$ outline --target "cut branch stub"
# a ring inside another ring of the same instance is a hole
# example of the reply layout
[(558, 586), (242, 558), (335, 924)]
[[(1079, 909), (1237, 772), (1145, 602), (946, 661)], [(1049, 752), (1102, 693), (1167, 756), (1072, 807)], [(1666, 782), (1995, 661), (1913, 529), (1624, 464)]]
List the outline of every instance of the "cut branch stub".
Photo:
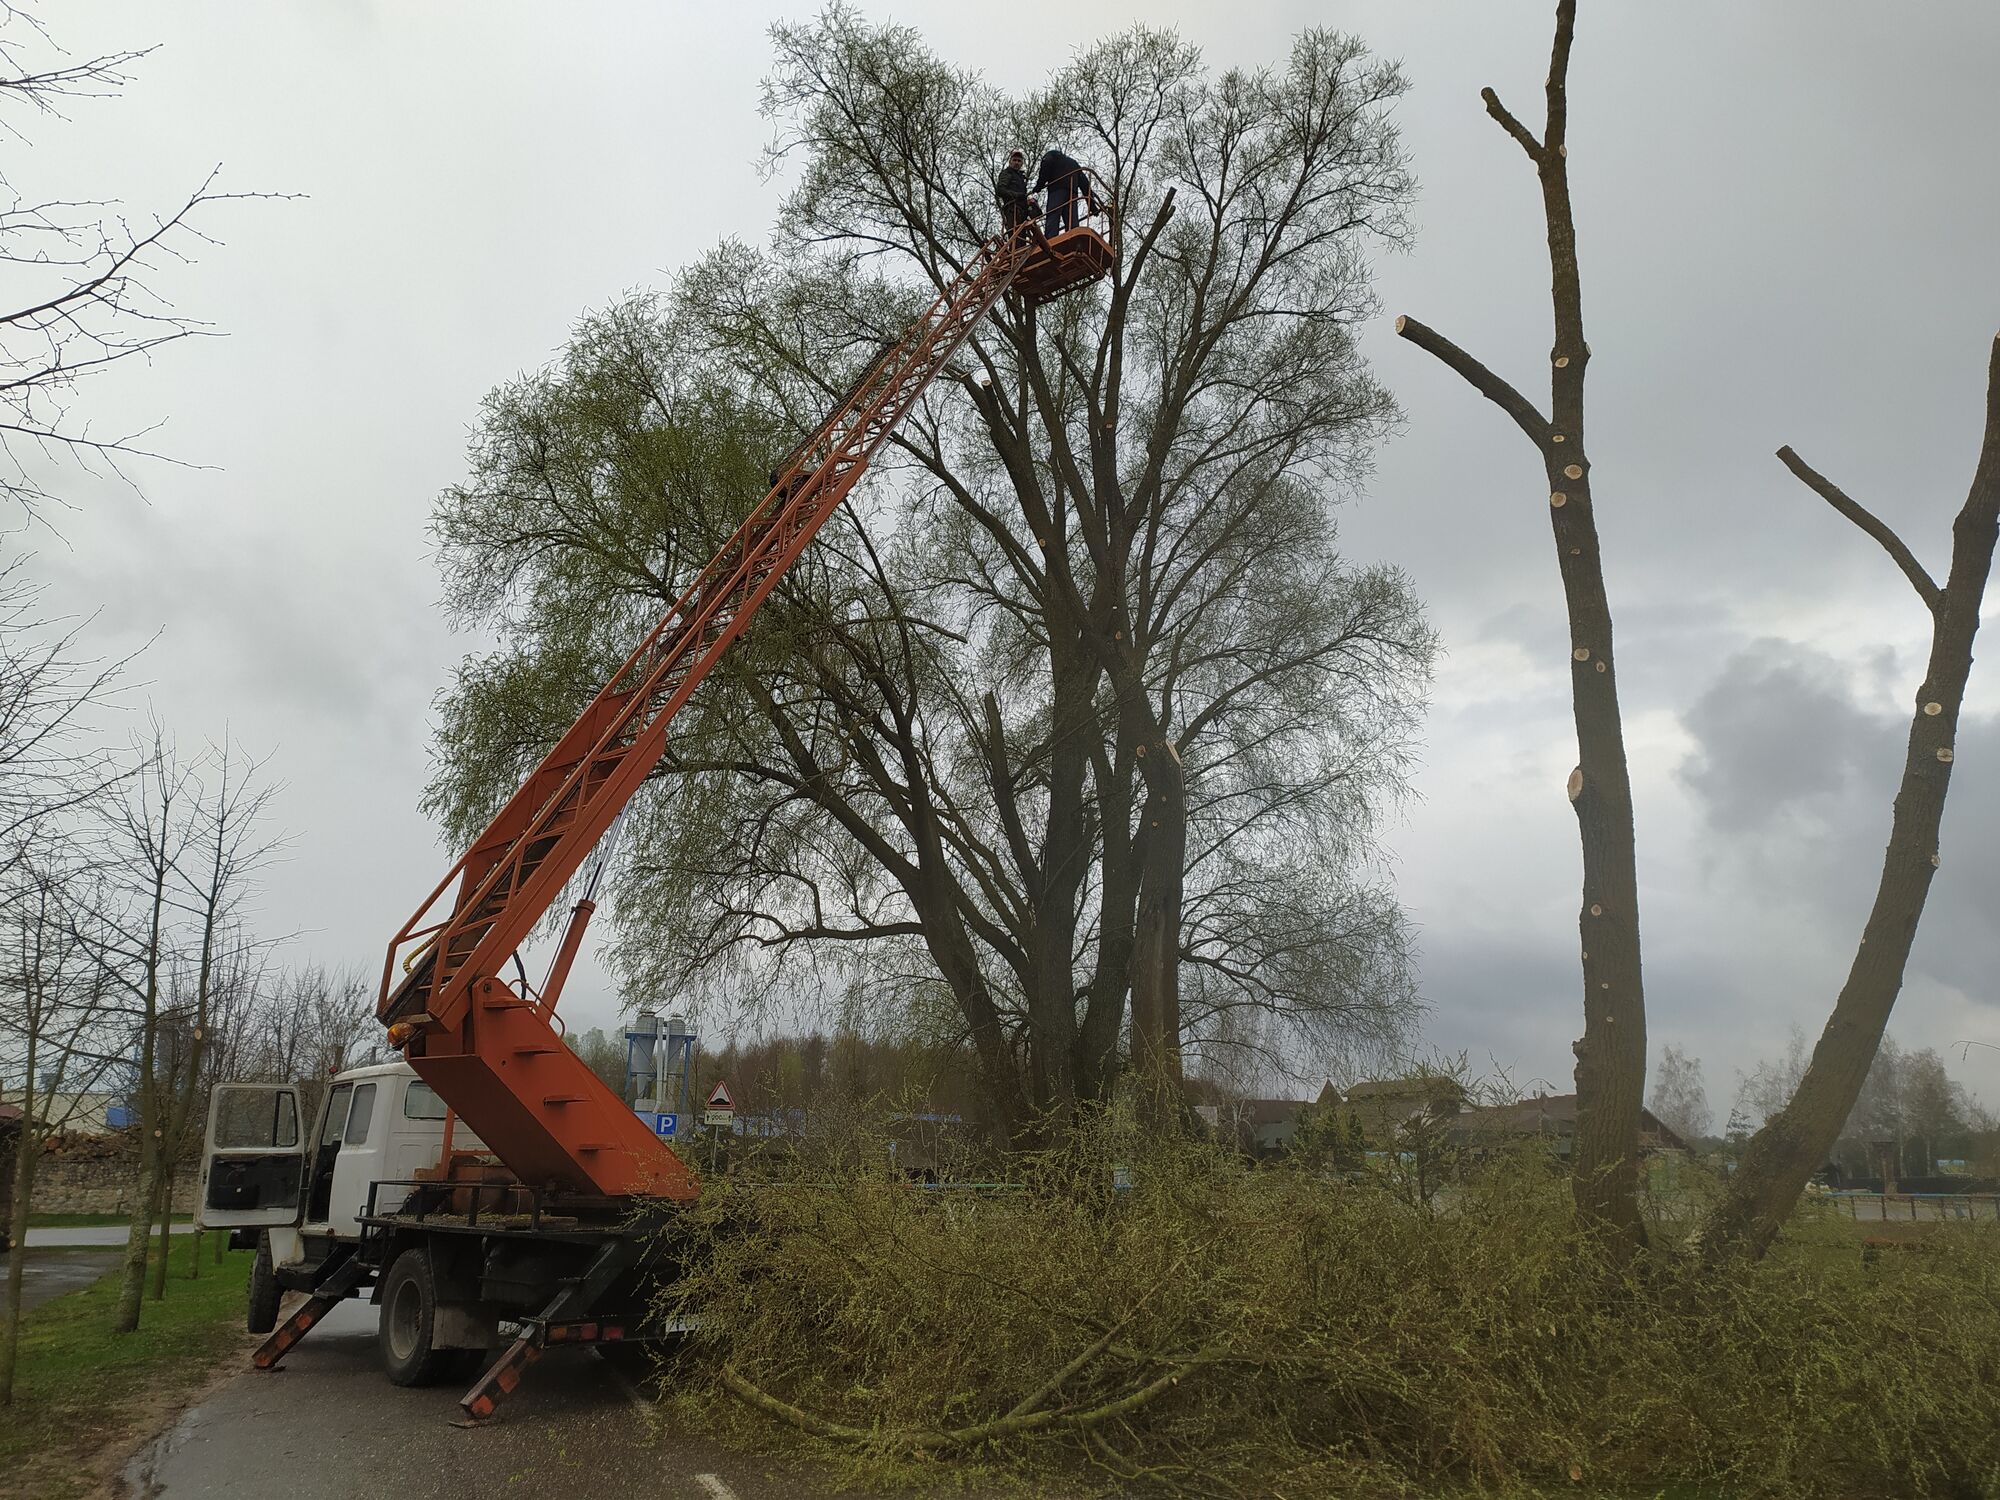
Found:
[(1585, 647), (1578, 647), (1573, 650), (1572, 655), (1574, 660), (1580, 663), (1588, 660), (1590, 656), (1589, 648)]
[(1550, 504), (1552, 508), (1561, 508), (1567, 503), (1567, 495), (1563, 492), (1557, 491), (1550, 494)]
[(1584, 472), (1580, 465), (1572, 463), (1566, 466), (1563, 470), (1564, 476), (1572, 480), (1580, 479)]
[(1566, 788), (1568, 799), (1573, 803), (1577, 800), (1581, 793), (1584, 783), (1584, 778), (1580, 765), (1573, 770), (1568, 779)]

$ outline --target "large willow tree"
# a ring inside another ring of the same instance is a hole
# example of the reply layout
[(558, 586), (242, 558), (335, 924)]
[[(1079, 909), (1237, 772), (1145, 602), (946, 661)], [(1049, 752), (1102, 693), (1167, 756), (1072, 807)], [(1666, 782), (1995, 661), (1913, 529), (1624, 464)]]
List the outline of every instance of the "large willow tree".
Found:
[(559, 363), (494, 391), (481, 413), (468, 479), (442, 497), (437, 524), (452, 607), (501, 645), (467, 661), (446, 701), (430, 806), (459, 837), (475, 829), (762, 488), (765, 471), (996, 228), (989, 180), (1009, 145), (1059, 144), (1096, 170), (1122, 210), (1118, 267), (1105, 284), (1036, 312), (1010, 304), (987, 323), (690, 711), (628, 829), (615, 903), (616, 962), (634, 994), (760, 996), (781, 980), (947, 1028), (975, 1052), (998, 1136), (1015, 1141), (1107, 1098), (1129, 1064), (1156, 1119), (1169, 1113), (1184, 1046), (1249, 1046), (1292, 1061), (1390, 1046), (1412, 1013), (1407, 925), (1375, 862), (1370, 835), (1404, 771), (1433, 643), (1403, 576), (1341, 558), (1333, 521), (1395, 413), (1354, 349), (1353, 326), (1373, 309), (1365, 255), (1400, 238), (1410, 185), (1387, 113), (1401, 81), (1348, 38), (1308, 32), (1282, 69), (1215, 76), (1175, 37), (1138, 29), (1086, 51), (1041, 94), (1012, 99), (933, 57), (915, 34), (833, 10), (813, 25), (775, 30), (774, 158), (795, 180), (769, 248), (723, 247), (664, 292), (586, 317)]

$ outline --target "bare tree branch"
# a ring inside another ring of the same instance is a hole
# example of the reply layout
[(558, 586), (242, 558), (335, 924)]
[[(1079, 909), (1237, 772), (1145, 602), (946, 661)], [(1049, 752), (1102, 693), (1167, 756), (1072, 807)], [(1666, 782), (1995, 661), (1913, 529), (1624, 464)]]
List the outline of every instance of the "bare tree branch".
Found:
[(1432, 354), (1510, 416), (1537, 447), (1546, 450), (1549, 445), (1550, 424), (1524, 395), (1452, 341), (1414, 318), (1403, 316), (1397, 318), (1394, 326), (1397, 334)]
[(1497, 94), (1490, 86), (1480, 92), (1489, 114), (1519, 143), (1530, 158), (1539, 164), (1544, 156), (1544, 146), (1501, 102)]
[(1891, 528), (1804, 461), (1790, 445), (1777, 449), (1777, 456), (1792, 473), (1829, 503), (1833, 508), (1878, 542), (1903, 572), (1934, 616), (1942, 606), (1942, 591), (1909, 548)]

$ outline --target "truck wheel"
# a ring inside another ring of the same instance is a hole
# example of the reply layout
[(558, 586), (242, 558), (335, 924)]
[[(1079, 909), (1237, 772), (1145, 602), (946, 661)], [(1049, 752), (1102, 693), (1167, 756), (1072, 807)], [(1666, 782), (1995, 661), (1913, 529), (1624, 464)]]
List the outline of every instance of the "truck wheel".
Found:
[(427, 1252), (420, 1247), (404, 1251), (392, 1265), (383, 1285), (378, 1341), (386, 1373), (394, 1385), (411, 1386), (434, 1383), (448, 1373), (457, 1351), (433, 1348), (432, 1340), (437, 1306), (433, 1276)]
[(276, 1327), (283, 1290), (275, 1277), (272, 1253), (268, 1234), (260, 1234), (249, 1280), (247, 1315), (247, 1331), (257, 1334), (268, 1334)]

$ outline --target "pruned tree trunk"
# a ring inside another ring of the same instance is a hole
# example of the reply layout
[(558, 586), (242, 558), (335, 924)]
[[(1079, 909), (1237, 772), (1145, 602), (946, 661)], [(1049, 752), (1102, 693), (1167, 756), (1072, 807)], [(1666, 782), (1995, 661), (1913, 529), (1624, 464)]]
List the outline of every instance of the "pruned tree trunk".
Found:
[[(133, 1333), (139, 1326), (143, 1299), (147, 1261), (153, 1221), (153, 1195), (155, 1142), (148, 1122), (157, 1116), (150, 1102), (151, 1084), (141, 1083), (141, 1148), (127, 1238), (121, 1270), (120, 1291), (112, 1323), (116, 1332)], [(141, 1067), (149, 1067), (150, 1057)]]
[(32, 1029), (28, 1030), (22, 1103), (22, 1122), (14, 1160), (8, 1243), (15, 1247), (8, 1257), (5, 1322), (0, 1325), (0, 1407), (12, 1402), (23, 1301), (27, 1235), (38, 1141), (35, 1133), (36, 1105), (34, 1090), (37, 1039)]
[(1153, 747), (1159, 766), (1148, 766), (1141, 838), (1143, 853), (1131, 965), (1131, 1060), (1142, 1124), (1154, 1135), (1171, 1131), (1183, 1112), (1180, 996), (1179, 992), (1181, 920), (1186, 849), (1185, 777), (1171, 741), (1161, 738)]
[(1954, 522), (1952, 560), (1946, 584), (1940, 589), (1895, 532), (1785, 448), (1779, 458), (1833, 507), (1880, 543), (1909, 579), (1933, 616), (1932, 643), (1924, 679), (1917, 691), (1890, 836), (1873, 905), (1846, 979), (1803, 1078), (1789, 1102), (1758, 1131), (1702, 1233), (1702, 1247), (1711, 1260), (1734, 1252), (1764, 1253), (1813, 1174), (1825, 1163), (1863, 1087), (1896, 1000), (1933, 877), (1940, 864), (1939, 833), (1955, 755), (1956, 731), (2000, 522), (2000, 339), (1996, 339), (1990, 358), (1984, 436), (1969, 495)]
[(172, 1163), (164, 1161), (156, 1197), (156, 1215), (159, 1232), (159, 1258), (152, 1266), (150, 1294), (152, 1301), (163, 1301), (165, 1296), (171, 1235), (171, 1211), (173, 1184)]
[(1551, 414), (1546, 418), (1520, 392), (1446, 338), (1413, 319), (1398, 318), (1396, 332), (1436, 356), (1510, 416), (1535, 445), (1545, 465), (1548, 507), (1568, 616), (1572, 701), (1579, 759), (1566, 788), (1578, 825), (1584, 874), (1579, 922), (1585, 1033), (1575, 1044), (1577, 1117), (1572, 1165), (1575, 1200), (1585, 1223), (1605, 1232), (1613, 1249), (1635, 1249), (1645, 1238), (1637, 1201), (1638, 1133), (1646, 1073), (1646, 1042), (1632, 794), (1622, 733), (1611, 617), (1594, 517), (1591, 469), (1584, 434), (1584, 381), (1590, 352), (1584, 335), (1576, 236), (1567, 175), (1567, 68), (1574, 30), (1575, 0), (1560, 0), (1547, 90), (1547, 123), (1539, 140), (1508, 112), (1491, 88), (1481, 93), (1489, 113), (1524, 150), (1536, 167), (1542, 193), (1552, 273)]

